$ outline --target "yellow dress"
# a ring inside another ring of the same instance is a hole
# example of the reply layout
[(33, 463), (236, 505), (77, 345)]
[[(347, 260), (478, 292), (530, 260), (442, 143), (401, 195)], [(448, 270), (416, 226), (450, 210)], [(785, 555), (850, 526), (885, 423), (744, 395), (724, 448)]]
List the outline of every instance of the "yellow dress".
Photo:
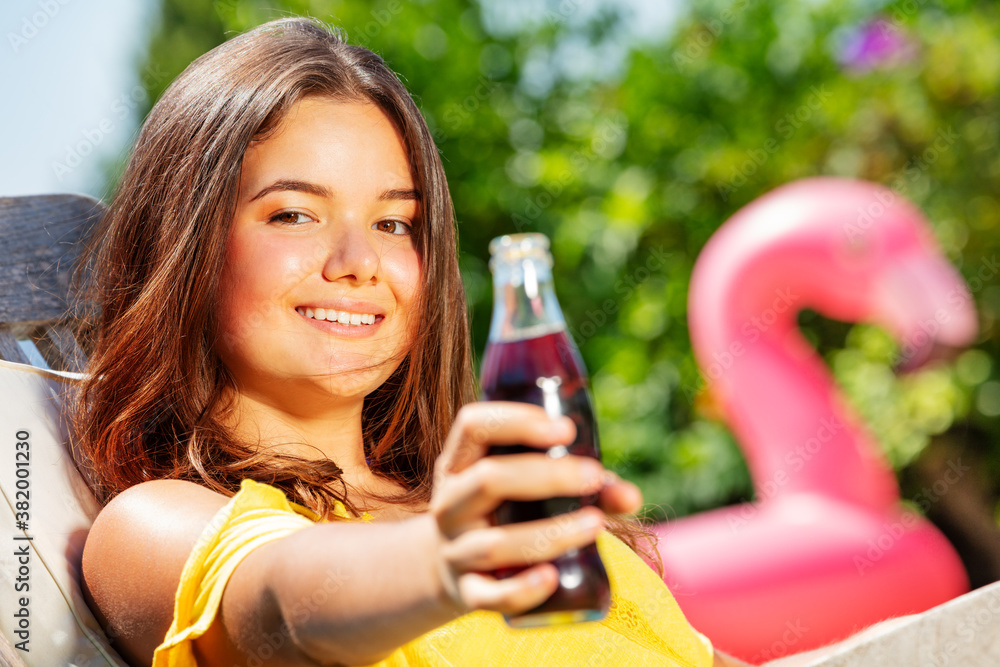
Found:
[[(472, 612), (425, 634), (397, 649), (376, 667), (439, 667), (461, 665), (567, 666), (599, 665), (711, 667), (713, 659), (711, 643), (687, 623), (678, 605), (660, 578), (627, 546), (608, 532), (600, 533), (596, 543), (608, 573), (612, 591), (612, 607), (603, 621), (564, 626), (515, 630), (508, 627), (499, 613), (482, 611)], [(200, 537), (186, 563), (176, 595), (173, 624), (154, 656), (153, 667), (196, 667), (191, 642), (208, 630), (219, 608), (226, 583), (240, 561), (256, 547), (307, 526), (318, 520), (316, 513), (290, 502), (279, 489), (245, 479), (239, 492), (215, 516)], [(341, 505), (333, 514), (346, 519), (351, 518)]]

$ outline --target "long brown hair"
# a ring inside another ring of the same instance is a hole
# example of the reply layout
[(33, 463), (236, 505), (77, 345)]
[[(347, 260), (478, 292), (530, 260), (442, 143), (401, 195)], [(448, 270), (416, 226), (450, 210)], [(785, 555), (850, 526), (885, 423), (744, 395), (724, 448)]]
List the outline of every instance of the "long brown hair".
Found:
[(93, 235), (80, 276), (94, 306), (90, 364), (78, 398), (75, 430), (95, 492), (103, 503), (125, 489), (146, 480), (164, 478), (189, 479), (231, 496), (245, 477), (280, 487), (291, 498), (325, 515), (339, 499), (353, 512), (340, 468), (332, 460), (309, 460), (260, 448), (260, 443), (238, 442), (221, 424), (235, 383), (216, 353), (215, 302), (230, 224), (235, 214), (242, 159), (250, 143), (268, 137), (295, 103), (309, 95), (375, 103), (397, 126), (409, 156), (415, 186), (421, 193), (421, 220), (413, 239), (421, 257), (422, 279), (414, 344), (391, 377), (365, 400), (362, 416), (365, 452), (375, 473), (401, 483), (408, 491), (385, 501), (403, 503), (429, 500), (434, 463), (459, 407), (474, 398), (466, 304), (458, 266), (452, 205), (441, 163), (429, 131), (406, 89), (378, 56), (367, 49), (346, 44), (337, 31), (311, 19), (284, 19), (268, 23), (230, 40), (197, 59), (170, 86), (148, 115), (109, 208)]

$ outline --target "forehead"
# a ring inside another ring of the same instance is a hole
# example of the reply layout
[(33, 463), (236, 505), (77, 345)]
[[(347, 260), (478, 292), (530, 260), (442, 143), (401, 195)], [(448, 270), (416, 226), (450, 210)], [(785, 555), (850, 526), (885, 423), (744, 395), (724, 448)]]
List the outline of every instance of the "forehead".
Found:
[(336, 100), (322, 97), (308, 97), (296, 103), (266, 139), (252, 143), (244, 157), (240, 184), (249, 188), (277, 178), (319, 179), (336, 188), (336, 182), (346, 180), (357, 185), (376, 184), (380, 187), (413, 187), (410, 163), (402, 137), (394, 124), (379, 107), (369, 102)]

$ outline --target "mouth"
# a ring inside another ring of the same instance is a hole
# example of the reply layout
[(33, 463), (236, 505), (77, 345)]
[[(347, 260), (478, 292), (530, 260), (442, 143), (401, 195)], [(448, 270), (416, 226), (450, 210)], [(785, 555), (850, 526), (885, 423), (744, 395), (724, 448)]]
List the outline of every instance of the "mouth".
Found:
[(321, 321), (338, 323), (345, 326), (358, 327), (371, 326), (384, 319), (384, 315), (379, 314), (351, 312), (342, 310), (307, 307), (297, 307), (295, 311), (306, 318)]

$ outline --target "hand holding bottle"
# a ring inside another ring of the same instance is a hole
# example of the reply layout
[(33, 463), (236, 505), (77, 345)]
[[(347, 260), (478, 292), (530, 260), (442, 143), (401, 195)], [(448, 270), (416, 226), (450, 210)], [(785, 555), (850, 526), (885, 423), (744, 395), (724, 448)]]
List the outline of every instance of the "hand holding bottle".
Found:
[[(577, 432), (568, 417), (551, 418), (540, 406), (508, 402), (482, 402), (462, 407), (436, 464), (435, 487), (429, 510), (438, 525), (441, 576), (459, 612), (488, 608), (514, 617), (548, 600), (559, 585), (559, 571), (549, 562), (593, 543), (604, 521), (604, 513), (635, 512), (641, 503), (639, 489), (609, 473), (593, 458), (569, 455), (553, 458), (532, 453), (487, 457), (490, 447), (517, 443), (543, 451), (573, 442)], [(509, 525), (492, 525), (491, 516), (503, 500), (534, 501), (557, 497), (575, 497), (598, 493), (598, 507), (583, 507), (565, 515)], [(497, 569), (528, 566), (523, 571), (507, 579), (496, 579), (491, 573)]]

